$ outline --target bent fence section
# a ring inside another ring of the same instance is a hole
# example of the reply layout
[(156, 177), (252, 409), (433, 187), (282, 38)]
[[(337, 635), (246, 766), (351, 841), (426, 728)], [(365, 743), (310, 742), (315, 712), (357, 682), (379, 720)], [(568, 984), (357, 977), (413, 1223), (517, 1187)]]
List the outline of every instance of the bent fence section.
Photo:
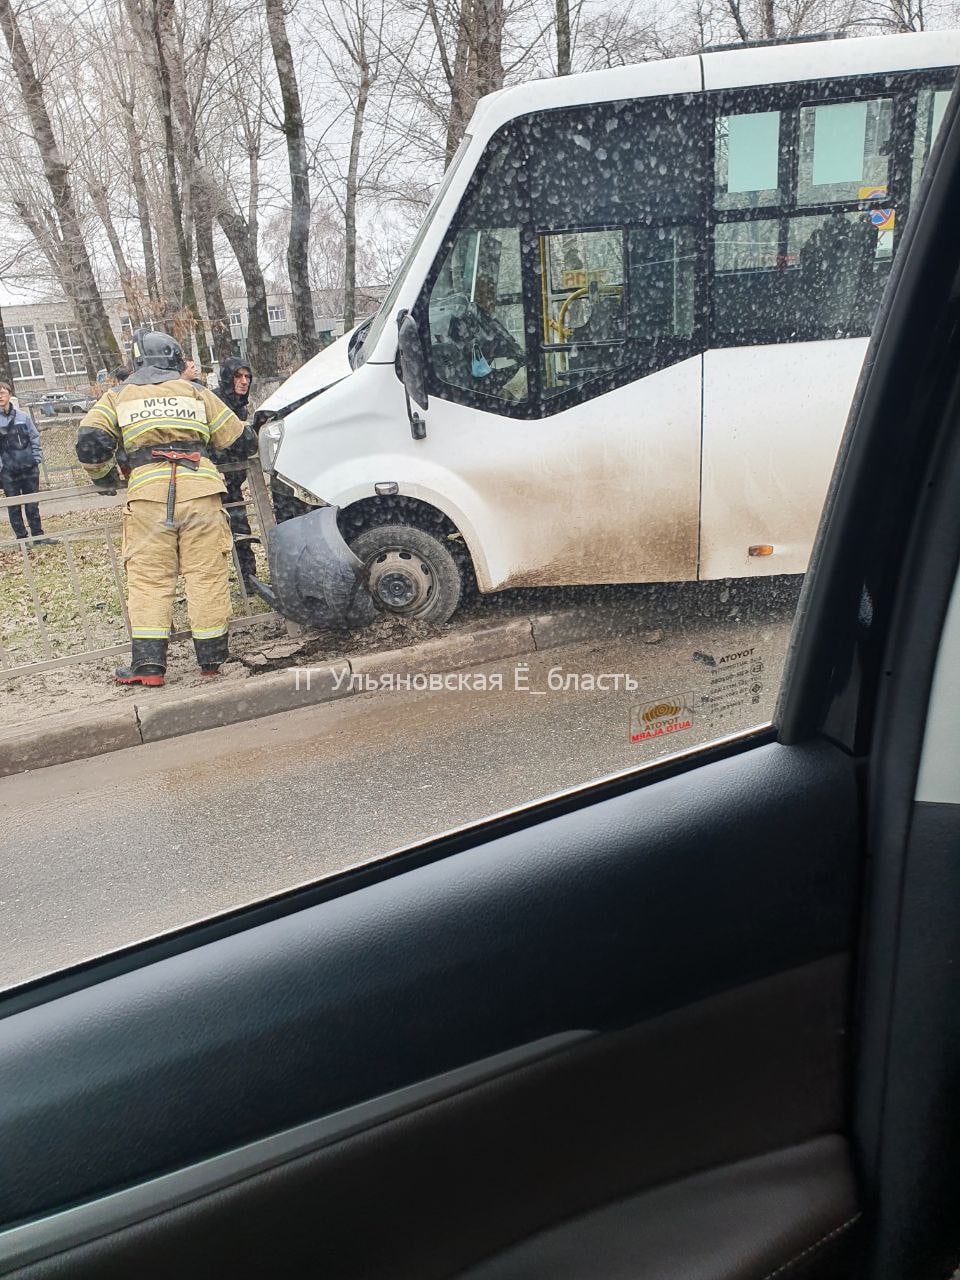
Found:
[[(100, 496), (89, 484), (70, 484), (0, 501), (0, 681), (119, 654), (130, 646), (121, 553), (121, 511), (126, 499), (122, 488), (116, 498)], [(246, 464), (249, 500), (245, 502), (254, 534), (261, 539), (261, 570), (267, 531), (274, 523), (271, 503), (256, 457)], [(247, 594), (234, 550), (234, 571), (231, 576), (232, 632), (274, 620), (281, 627), (284, 621)], [(14, 538), (7, 519), (7, 508), (37, 501), (47, 541)], [(174, 639), (186, 639), (184, 607), (178, 597), (174, 619)], [(43, 471), (45, 480), (50, 483), (73, 468), (50, 466)], [(223, 472), (244, 470), (244, 463), (221, 467)]]

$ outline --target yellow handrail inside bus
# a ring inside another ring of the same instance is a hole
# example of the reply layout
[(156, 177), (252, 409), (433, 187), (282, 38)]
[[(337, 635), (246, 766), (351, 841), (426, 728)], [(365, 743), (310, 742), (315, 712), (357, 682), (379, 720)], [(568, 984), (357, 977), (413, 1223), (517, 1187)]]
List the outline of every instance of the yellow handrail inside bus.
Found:
[[(568, 328), (564, 322), (567, 311), (573, 302), (588, 295), (589, 287), (582, 287), (575, 290), (566, 297), (560, 308), (556, 319), (549, 319), (549, 327), (555, 329), (561, 342), (565, 341), (573, 335), (573, 328)], [(623, 285), (599, 286), (598, 290), (600, 294), (610, 295), (622, 293)]]

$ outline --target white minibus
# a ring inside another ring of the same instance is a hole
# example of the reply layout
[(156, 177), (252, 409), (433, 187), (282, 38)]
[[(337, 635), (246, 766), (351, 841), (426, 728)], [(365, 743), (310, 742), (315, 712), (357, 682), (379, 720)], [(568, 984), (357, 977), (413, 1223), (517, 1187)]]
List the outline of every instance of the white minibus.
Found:
[(874, 318), (960, 62), (960, 32), (939, 32), (741, 48), (518, 85), (483, 99), (380, 311), (295, 372), (259, 410), (261, 457), (282, 514), (305, 513), (280, 523), (269, 538), (271, 582), (262, 593), (283, 612), (304, 622), (363, 621), (375, 608), (438, 623), (455, 612), (467, 573), (483, 593), (517, 587), (731, 578), (803, 573)]

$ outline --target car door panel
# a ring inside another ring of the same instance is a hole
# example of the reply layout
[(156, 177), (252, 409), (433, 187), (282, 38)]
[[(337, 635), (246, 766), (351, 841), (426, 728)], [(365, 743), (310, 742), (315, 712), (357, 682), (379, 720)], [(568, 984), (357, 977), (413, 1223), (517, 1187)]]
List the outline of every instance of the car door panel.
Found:
[(788, 1272), (793, 1279), (803, 1274), (847, 1280), (859, 1214), (847, 1143), (833, 1135), (729, 1165), (620, 1201), (545, 1232), (464, 1273), (463, 1280), (585, 1280), (595, 1274), (610, 1280), (633, 1280), (640, 1275), (663, 1280), (769, 1280), (772, 1274)]
[[(413, 1111), (242, 1183), (242, 1221), (276, 1231), (257, 1185), (295, 1176), (304, 1158), (336, 1172), (309, 1174), (306, 1194), (335, 1209), (330, 1232), (351, 1257), (344, 1225), (369, 1212), (374, 1193), (364, 1164), (390, 1169), (379, 1213), (403, 1199), (406, 1214), (468, 1183), (475, 1192), (445, 1216), (452, 1225), (476, 1216), (476, 1192), (487, 1187), (472, 1253), (457, 1229), (441, 1270), (424, 1270), (439, 1230), (426, 1228), (407, 1275), (449, 1274), (563, 1217), (640, 1189), (840, 1129), (845, 983), (843, 957), (854, 941), (858, 851), (855, 778), (849, 760), (829, 748), (789, 749), (767, 743), (699, 769), (694, 790), (683, 773), (374, 883), (329, 901), (7, 1017), (0, 1052), (0, 1140), (6, 1150), (32, 1149), (28, 1165), (0, 1176), (0, 1212), (7, 1225), (68, 1207), (553, 1035), (592, 1031), (592, 1037), (545, 1060)], [(359, 1274), (402, 1274), (376, 1258), (376, 1240), (355, 1253)], [(205, 1222), (202, 1207), (167, 1212), (153, 1227), (163, 1235), (178, 1216)], [(63, 1052), (38, 1060), (34, 1047), (56, 1029)], [(67, 1105), (78, 1073), (87, 1081), (82, 1108)], [(439, 1177), (432, 1188), (416, 1172), (424, 1162)], [(224, 1205), (235, 1192), (221, 1188), (204, 1199)], [(539, 1198), (529, 1194), (547, 1169), (552, 1175)], [(437, 1117), (432, 1158), (425, 1122)], [(400, 1134), (396, 1155), (388, 1160), (390, 1134)], [(490, 1168), (481, 1183), (469, 1171)]]
[[(445, 476), (457, 506), (463, 509), (485, 555), (475, 558), (484, 592), (511, 587), (688, 580), (696, 577), (699, 515), (702, 359), (695, 356), (545, 417), (520, 421), (488, 411), (479, 422), (473, 408), (436, 396), (431, 400), (425, 461)], [(409, 491), (425, 497), (418, 485)]]
[[(855, 338), (828, 342), (805, 342), (709, 350), (704, 357), (704, 405), (700, 577), (706, 579), (792, 573), (805, 571), (868, 340)], [(775, 547), (772, 556), (750, 556), (749, 548), (762, 543)], [(750, 386), (750, 397), (742, 395), (743, 386)]]
[[(309, 1151), (257, 1170), (258, 1152), (248, 1152), (250, 1177), (237, 1162), (232, 1183), (203, 1194), (198, 1169), (186, 1170), (178, 1205), (168, 1185), (153, 1188), (154, 1205), (174, 1206), (151, 1216), (149, 1183), (136, 1213), (138, 1224), (72, 1251), (70, 1269), (61, 1272), (66, 1257), (23, 1270), (25, 1278), (64, 1274), (84, 1276), (137, 1275), (207, 1275), (217, 1258), (223, 1274), (263, 1274), (281, 1238), (286, 1261), (280, 1274), (297, 1275), (309, 1260), (344, 1279), (355, 1276), (445, 1277), (537, 1230), (642, 1189), (837, 1131), (841, 1124), (847, 964), (841, 955), (767, 978), (622, 1031), (589, 1038), (463, 1088), (440, 1076), (413, 1100), (392, 1100), (398, 1113), (367, 1121), (351, 1134), (349, 1114)], [(74, 1222), (47, 1220), (46, 1247), (109, 1229), (108, 1217), (88, 1224), (80, 1213)], [(36, 1249), (36, 1231), (28, 1227), (7, 1248)], [(798, 1202), (795, 1230), (811, 1231), (805, 1207)]]

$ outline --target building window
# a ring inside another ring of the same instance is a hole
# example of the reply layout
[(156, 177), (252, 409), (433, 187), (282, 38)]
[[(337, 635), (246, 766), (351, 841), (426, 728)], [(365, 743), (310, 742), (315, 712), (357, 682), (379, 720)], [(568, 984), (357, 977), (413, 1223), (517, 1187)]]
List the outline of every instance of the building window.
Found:
[(129, 317), (121, 317), (121, 337), (124, 342), (128, 343), (132, 337), (133, 331), (132, 323)]
[(228, 313), (228, 319), (232, 337), (240, 337), (242, 330), (242, 314), (238, 311)]
[(48, 325), (45, 329), (53, 363), (54, 373), (58, 375), (73, 375), (82, 374), (85, 370), (82, 348), (77, 331), (71, 327), (55, 325)]
[(43, 378), (43, 373), (35, 330), (33, 326), (17, 326), (5, 328), (11, 371), (15, 379)]
[(268, 321), (276, 323), (284, 323), (286, 320), (286, 308), (282, 305), (277, 305), (273, 306), (268, 306)]

